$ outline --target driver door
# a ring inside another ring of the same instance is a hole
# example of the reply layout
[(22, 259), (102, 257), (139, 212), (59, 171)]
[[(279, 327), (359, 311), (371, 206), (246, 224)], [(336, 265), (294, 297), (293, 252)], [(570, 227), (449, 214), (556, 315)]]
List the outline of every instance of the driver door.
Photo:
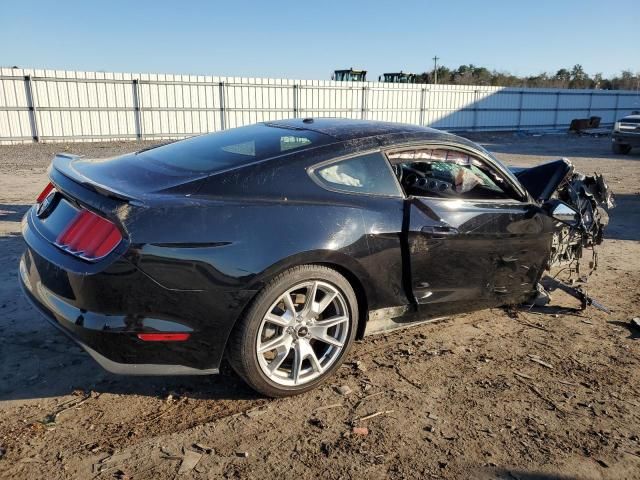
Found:
[[(521, 303), (530, 297), (545, 266), (551, 243), (551, 222), (537, 205), (520, 197), (498, 167), (490, 164), (479, 152), (475, 155), (468, 150), (449, 146), (431, 146), (415, 151), (413, 161), (407, 162), (407, 155), (388, 154), (394, 166), (400, 165), (404, 172), (414, 173), (416, 178), (403, 178), (409, 220), (406, 233), (412, 293), (420, 311), (430, 318), (500, 305)], [(456, 159), (453, 168), (448, 159)], [(470, 170), (469, 175), (458, 167)]]

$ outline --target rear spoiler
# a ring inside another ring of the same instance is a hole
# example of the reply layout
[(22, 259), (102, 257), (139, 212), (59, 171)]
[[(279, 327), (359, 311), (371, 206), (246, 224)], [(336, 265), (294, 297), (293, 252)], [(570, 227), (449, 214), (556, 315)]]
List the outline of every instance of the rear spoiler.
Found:
[(50, 167), (50, 172), (54, 170), (64, 176), (73, 181), (102, 195), (135, 204), (142, 205), (143, 203), (142, 199), (133, 196), (115, 189), (101, 184), (83, 175), (73, 168), (72, 162), (81, 158), (81, 156), (67, 153), (57, 153), (54, 157)]

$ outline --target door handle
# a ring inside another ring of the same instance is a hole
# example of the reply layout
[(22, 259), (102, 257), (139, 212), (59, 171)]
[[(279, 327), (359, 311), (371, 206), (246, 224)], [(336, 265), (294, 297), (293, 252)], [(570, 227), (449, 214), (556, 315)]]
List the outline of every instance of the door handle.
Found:
[(435, 238), (443, 238), (451, 236), (458, 235), (459, 231), (456, 228), (444, 226), (426, 226), (422, 227), (421, 232), (429, 235)]

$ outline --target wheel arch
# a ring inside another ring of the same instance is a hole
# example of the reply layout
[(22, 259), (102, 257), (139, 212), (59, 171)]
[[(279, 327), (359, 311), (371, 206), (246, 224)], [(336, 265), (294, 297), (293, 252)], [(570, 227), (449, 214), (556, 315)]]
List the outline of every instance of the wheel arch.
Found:
[(362, 340), (368, 319), (369, 306), (375, 303), (375, 294), (370, 287), (368, 280), (368, 274), (355, 258), (340, 252), (323, 250), (316, 250), (293, 255), (275, 263), (256, 276), (251, 283), (250, 289), (255, 290), (255, 294), (247, 303), (234, 323), (234, 328), (252, 305), (257, 296), (267, 283), (285, 271), (297, 266), (310, 265), (318, 265), (330, 268), (341, 274), (350, 284), (354, 290), (358, 304), (358, 327), (355, 338)]

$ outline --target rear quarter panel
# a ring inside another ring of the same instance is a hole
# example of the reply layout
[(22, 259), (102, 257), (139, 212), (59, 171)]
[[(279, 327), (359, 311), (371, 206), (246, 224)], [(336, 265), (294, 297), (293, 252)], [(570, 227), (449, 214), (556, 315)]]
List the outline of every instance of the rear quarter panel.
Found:
[(317, 185), (307, 174), (306, 167), (324, 160), (315, 155), (295, 161), (275, 161), (243, 168), (212, 177), (197, 195), (140, 216), (135, 223), (130, 260), (166, 287), (182, 289), (233, 289), (258, 290), (275, 275), (295, 265), (310, 263), (332, 264), (356, 277), (365, 291), (369, 309), (408, 303), (403, 288), (400, 244), (403, 199), (330, 192)]

